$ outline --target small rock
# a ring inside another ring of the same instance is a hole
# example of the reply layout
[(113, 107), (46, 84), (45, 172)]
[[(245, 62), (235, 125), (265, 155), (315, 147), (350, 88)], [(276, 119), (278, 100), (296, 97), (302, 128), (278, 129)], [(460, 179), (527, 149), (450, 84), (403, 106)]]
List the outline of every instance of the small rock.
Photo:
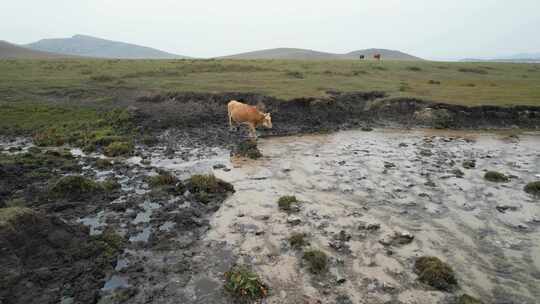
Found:
[(455, 176), (455, 177), (459, 178), (463, 178), (464, 176), (464, 172), (457, 168), (456, 168), (451, 171)]
[(329, 242), (329, 246), (335, 250), (339, 252), (349, 253), (350, 251), (350, 249), (348, 245), (343, 241), (337, 240), (333, 240)]
[(300, 218), (296, 216), (289, 216), (287, 219), (287, 223), (288, 223), (294, 226), (301, 224), (301, 222), (302, 222)]
[(378, 223), (365, 223), (363, 222), (359, 224), (359, 230), (362, 230), (375, 231), (380, 229), (380, 224)]
[(401, 143), (397, 146), (402, 147), (408, 147), (408, 144), (404, 143)]
[(506, 211), (516, 211), (518, 208), (515, 206), (502, 205), (498, 205), (497, 207), (496, 205), (496, 210), (500, 212), (501, 213), (506, 213)]
[(397, 166), (393, 163), (384, 161), (386, 162), (384, 162), (384, 167), (388, 169), (390, 168), (394, 168)]
[(217, 165), (213, 165), (213, 169), (223, 169), (227, 167), (223, 164), (215, 164)]
[(433, 155), (433, 153), (429, 150), (424, 149), (420, 151), (420, 155), (423, 156), (428, 157)]
[(379, 242), (383, 245), (386, 246), (390, 246), (403, 245), (411, 243), (414, 239), (414, 237), (410, 232), (406, 231), (401, 231), (397, 232), (394, 232), (394, 234), (384, 236)]
[(336, 299), (336, 304), (353, 304), (353, 301), (348, 297), (350, 296), (344, 295), (338, 295)]
[(347, 242), (353, 237), (351, 235), (347, 233), (343, 230), (342, 230), (335, 236), (336, 240)]
[(397, 287), (392, 284), (388, 282), (383, 282), (382, 285), (382, 289), (388, 292), (391, 291), (395, 290), (396, 288)]
[(464, 160), (462, 164), (463, 168), (468, 169), (472, 169), (476, 167), (476, 161), (474, 160)]
[(340, 161), (337, 163), (341, 166), (342, 166), (347, 162), (345, 161)]
[(425, 186), (432, 187), (436, 187), (436, 184), (432, 181), (428, 181), (424, 183)]

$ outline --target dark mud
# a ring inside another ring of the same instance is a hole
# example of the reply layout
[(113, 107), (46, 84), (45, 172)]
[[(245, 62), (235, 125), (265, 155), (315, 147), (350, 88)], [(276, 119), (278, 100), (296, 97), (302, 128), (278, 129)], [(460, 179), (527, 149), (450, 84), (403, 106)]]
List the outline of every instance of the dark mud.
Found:
[(85, 226), (68, 224), (56, 216), (50, 216), (24, 208), (13, 207), (0, 209), (0, 217), (7, 220), (0, 222), (0, 272), (2, 276), (0, 280), (0, 303), (58, 303), (63, 299), (72, 303), (95, 303), (98, 299), (103, 280), (107, 271), (111, 271), (118, 253), (120, 241), (113, 242), (114, 237), (104, 235), (100, 237), (90, 237)]
[[(229, 250), (218, 242), (201, 243), (200, 238), (209, 228), (209, 218), (233, 189), (231, 185), (210, 175), (195, 175), (196, 178), (188, 178), (192, 170), (177, 172), (164, 171), (149, 165), (144, 165), (141, 157), (104, 159), (98, 154), (87, 155), (77, 149), (71, 151), (57, 148), (36, 149), (27, 141), (20, 141), (15, 149), (11, 149), (12, 144), (2, 143), (2, 150), (9, 151), (0, 153), (0, 166), (2, 189), (0, 216), (0, 239), (2, 255), (0, 303), (119, 303), (173, 303), (199, 296), (220, 284), (218, 279), (234, 261)], [(150, 155), (164, 155), (165, 146), (137, 152), (148, 160)], [(5, 225), (4, 215), (10, 210), (28, 210)], [(212, 280), (196, 276), (200, 273), (206, 273), (209, 268), (216, 272)], [(220, 289), (215, 299), (226, 299)], [(193, 288), (184, 288), (193, 279)], [(183, 157), (192, 158), (194, 154), (186, 153)]]

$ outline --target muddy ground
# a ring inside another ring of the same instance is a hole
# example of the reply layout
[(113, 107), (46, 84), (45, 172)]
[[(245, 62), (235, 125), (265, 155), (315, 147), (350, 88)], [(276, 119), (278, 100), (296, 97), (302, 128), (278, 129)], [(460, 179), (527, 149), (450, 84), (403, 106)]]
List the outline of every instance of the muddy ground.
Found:
[[(264, 303), (456, 303), (458, 296), (466, 292), (488, 303), (535, 303), (540, 294), (537, 282), (540, 278), (540, 200), (522, 189), (527, 183), (540, 179), (540, 133), (516, 131), (493, 133), (474, 131), (403, 130), (410, 127), (423, 126), (442, 128), (540, 128), (540, 109), (532, 107), (499, 108), (489, 107), (466, 108), (412, 100), (387, 101), (381, 92), (336, 94), (325, 100), (305, 99), (287, 103), (256, 94), (168, 94), (143, 97), (129, 104), (140, 128), (152, 131), (156, 139), (152, 145), (136, 145), (133, 157), (108, 157), (71, 147), (45, 147), (37, 150), (29, 139), (2, 138), (0, 156), (0, 207), (18, 212), (0, 217), (1, 270), (0, 303), (238, 303), (223, 289), (224, 273), (236, 264), (249, 265), (271, 290)], [(263, 155), (258, 161), (229, 155), (232, 148), (244, 138), (243, 130), (228, 132), (225, 105), (229, 99), (247, 100), (272, 112), (274, 129), (261, 131), (258, 146)], [(459, 285), (445, 292), (419, 282), (413, 268), (415, 259), (425, 255), (438, 257), (454, 268)], [(229, 184), (214, 194), (199, 193), (191, 186), (190, 176), (211, 173)], [(314, 276), (301, 255), (311, 247), (328, 254), (328, 270)], [(282, 195), (294, 195), (301, 201), (294, 212), (279, 210), (276, 201)], [(62, 179), (68, 176), (83, 176), (85, 181), (63, 194)], [(287, 239), (295, 232), (305, 233), (307, 246), (293, 249)], [(484, 180), (486, 170), (497, 170), (510, 178), (505, 183)], [(380, 129), (400, 125), (400, 129)]]

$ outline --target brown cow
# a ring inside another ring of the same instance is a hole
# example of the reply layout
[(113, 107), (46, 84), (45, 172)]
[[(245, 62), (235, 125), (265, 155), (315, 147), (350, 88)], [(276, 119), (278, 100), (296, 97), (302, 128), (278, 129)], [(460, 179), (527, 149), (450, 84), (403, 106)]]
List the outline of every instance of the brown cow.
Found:
[(236, 123), (245, 124), (249, 126), (251, 136), (255, 138), (257, 137), (255, 128), (260, 125), (262, 125), (267, 128), (272, 128), (271, 116), (270, 113), (263, 113), (258, 110), (255, 106), (251, 106), (237, 101), (232, 99), (227, 105), (228, 109), (229, 127), (232, 131), (233, 124), (233, 120)]
[(374, 54), (373, 58), (374, 56), (374, 59), (379, 60), (381, 60), (381, 54)]

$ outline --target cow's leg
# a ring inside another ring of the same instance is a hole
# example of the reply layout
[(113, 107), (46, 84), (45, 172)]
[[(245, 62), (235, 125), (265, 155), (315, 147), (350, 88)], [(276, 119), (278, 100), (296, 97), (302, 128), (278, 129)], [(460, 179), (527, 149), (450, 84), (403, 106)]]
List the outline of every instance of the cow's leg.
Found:
[(232, 131), (233, 129), (233, 123), (232, 116), (230, 111), (228, 111), (229, 126), (229, 130)]
[(250, 133), (252, 138), (256, 139), (257, 138), (256, 131), (254, 124), (250, 123), (248, 123), (248, 125), (250, 129)]

